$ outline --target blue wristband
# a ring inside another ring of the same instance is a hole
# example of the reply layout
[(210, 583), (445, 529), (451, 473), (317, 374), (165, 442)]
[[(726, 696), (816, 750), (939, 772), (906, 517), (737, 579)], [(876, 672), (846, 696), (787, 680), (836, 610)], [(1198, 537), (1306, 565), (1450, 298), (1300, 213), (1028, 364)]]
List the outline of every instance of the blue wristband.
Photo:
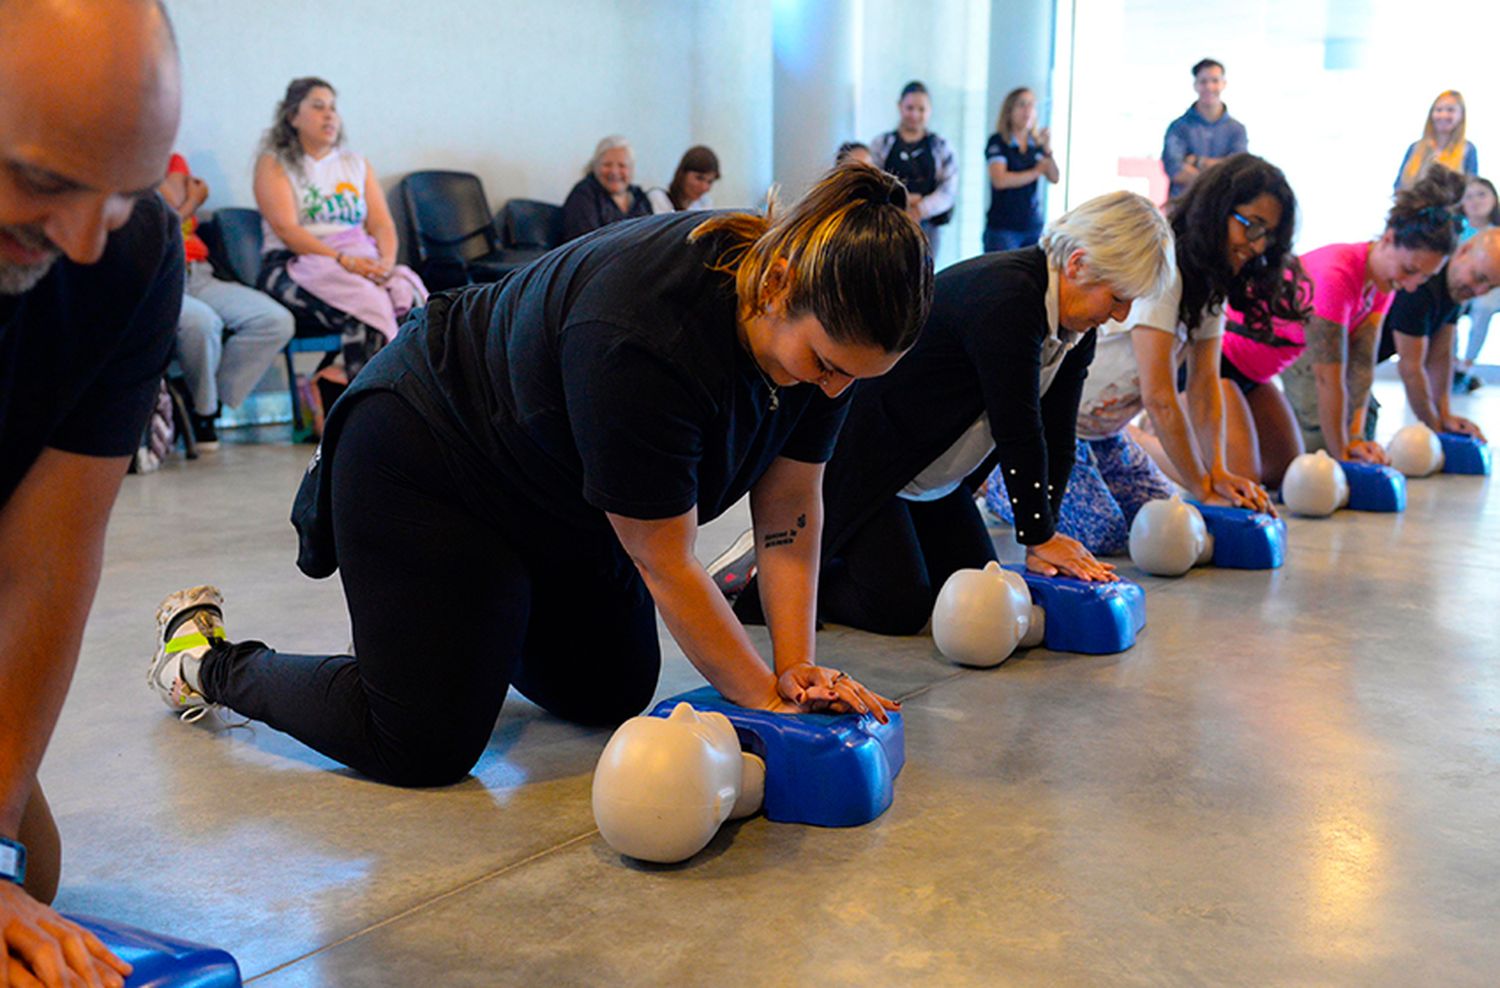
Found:
[(24, 883), (26, 871), (27, 850), (23, 844), (0, 835), (0, 880), (12, 882), (19, 885)]

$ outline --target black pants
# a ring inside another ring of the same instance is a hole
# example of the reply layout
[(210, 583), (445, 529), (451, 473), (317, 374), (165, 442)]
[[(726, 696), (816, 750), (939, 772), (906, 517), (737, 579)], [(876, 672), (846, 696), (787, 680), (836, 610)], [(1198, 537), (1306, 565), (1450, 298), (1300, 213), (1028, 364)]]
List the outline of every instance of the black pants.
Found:
[[(282, 731), (374, 779), (401, 785), (443, 785), (462, 779), (483, 753), (509, 685), (559, 717), (591, 725), (612, 725), (642, 711), (654, 693), (661, 663), (654, 608), (647, 590), (611, 535), (549, 527), (545, 545), (528, 545), (508, 536), (496, 519), (506, 508), (480, 512), (463, 497), (436, 438), (406, 402), (391, 393), (364, 395), (349, 412), (333, 459), (332, 494), (335, 539), (357, 656), (288, 655), (254, 641), (215, 646), (204, 659), (201, 676), (205, 696)], [(518, 519), (536, 529), (548, 528), (535, 519)]]
[[(961, 568), (978, 568), (997, 558), (992, 540), (974, 501), (974, 490), (963, 484), (956, 491), (936, 501), (914, 502), (894, 497), (863, 525), (834, 556), (823, 561), (819, 578), (819, 619), (885, 635), (919, 634), (930, 618), (936, 596), (949, 575)], [(757, 583), (743, 589), (734, 607), (744, 623), (762, 623)]]

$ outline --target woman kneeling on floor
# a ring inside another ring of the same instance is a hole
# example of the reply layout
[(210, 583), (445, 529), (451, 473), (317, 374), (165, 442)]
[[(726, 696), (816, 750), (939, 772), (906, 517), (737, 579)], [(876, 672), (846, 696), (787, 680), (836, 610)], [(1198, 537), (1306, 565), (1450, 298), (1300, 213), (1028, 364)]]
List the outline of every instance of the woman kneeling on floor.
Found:
[[(1257, 482), (1227, 469), (1219, 369), (1227, 299), (1256, 327), (1269, 326), (1270, 318), (1305, 318), (1297, 298), (1309, 291), (1289, 247), (1296, 224), (1296, 198), (1281, 171), (1258, 157), (1239, 153), (1204, 171), (1168, 209), (1175, 240), (1176, 267), (1163, 293), (1136, 301), (1127, 320), (1103, 325), (1079, 409), (1077, 459), (1060, 511), (1059, 530), (1081, 541), (1092, 552), (1109, 555), (1126, 552), (1130, 523), (1146, 501), (1172, 496), (1175, 480), (1193, 498), (1209, 503), (1271, 512), (1269, 496)], [(1009, 506), (997, 483), (986, 492), (991, 509), (1004, 514)], [(1148, 435), (1128, 425), (1145, 408), (1153, 429)], [(1185, 386), (1186, 408), (1177, 389), (1181, 371)]]
[[(1254, 329), (1238, 311), (1229, 311), (1221, 361), (1229, 467), (1236, 473), (1257, 478), (1270, 487), (1278, 487), (1290, 462), (1307, 448), (1324, 448), (1334, 458), (1385, 464), (1388, 458), (1368, 427), (1368, 405), (1383, 321), (1397, 290), (1414, 291), (1440, 270), (1457, 243), (1458, 224), (1454, 212), (1465, 185), (1461, 176), (1435, 167), (1412, 187), (1397, 193), (1381, 236), (1375, 241), (1333, 244), (1302, 254), (1299, 259), (1313, 290), (1305, 319), (1273, 319), (1269, 326)], [(1280, 374), (1282, 389), (1272, 382)]]
[[(1100, 562), (1075, 540), (1056, 531), (1053, 519), (1074, 461), (1074, 430), (1081, 388), (1093, 355), (1096, 325), (1126, 316), (1134, 299), (1159, 293), (1170, 274), (1172, 235), (1165, 219), (1146, 198), (1122, 191), (1091, 200), (1053, 222), (1037, 247), (983, 255), (950, 267), (938, 275), (931, 316), (916, 347), (889, 376), (858, 388), (840, 444), (828, 468), (819, 613), (826, 620), (884, 634), (914, 634), (925, 625), (942, 582), (956, 569), (980, 566), (997, 555), (974, 499), (974, 479), (985, 477), (997, 456), (1013, 498), (1017, 540), (1027, 547), (1027, 565), (1037, 572), (1098, 580), (1114, 580), (1112, 567)], [(741, 592), (735, 608), (744, 620), (753, 619), (759, 600)], [(773, 533), (756, 531), (762, 553)]]
[[(500, 283), (436, 296), (368, 366), (337, 405), (294, 505), (302, 571), (319, 578), (340, 570), (352, 621), (355, 655), (295, 655), (225, 638), (220, 593), (208, 586), (172, 594), (158, 612), (160, 642), (150, 681), (170, 707), (187, 711), (218, 704), (270, 725), (372, 778), (402, 785), (440, 785), (462, 779), (483, 753), (509, 686), (557, 716), (586, 725), (612, 725), (642, 711), (656, 690), (660, 661), (656, 610), (691, 662), (726, 697), (742, 706), (788, 712), (870, 712), (882, 719), (897, 706), (846, 675), (815, 663), (813, 635), (823, 470), (846, 412), (850, 382), (885, 373), (913, 343), (931, 305), (932, 272), (922, 231), (906, 214), (904, 188), (871, 166), (837, 168), (786, 214), (673, 214), (621, 225), (557, 249)], [(768, 668), (693, 554), (696, 530), (748, 493), (757, 525), (788, 534), (763, 560), (775, 669)]]

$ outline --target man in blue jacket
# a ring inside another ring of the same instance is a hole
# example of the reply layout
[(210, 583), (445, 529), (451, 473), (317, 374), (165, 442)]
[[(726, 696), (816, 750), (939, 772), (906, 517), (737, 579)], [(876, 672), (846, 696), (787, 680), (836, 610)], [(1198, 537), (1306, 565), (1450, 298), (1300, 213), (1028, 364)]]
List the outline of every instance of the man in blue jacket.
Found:
[(1199, 99), (1181, 116), (1173, 121), (1166, 131), (1162, 156), (1163, 164), (1170, 181), (1170, 195), (1175, 198), (1203, 171), (1229, 156), (1247, 150), (1247, 134), (1244, 125), (1229, 115), (1221, 97), (1226, 84), (1224, 66), (1216, 60), (1205, 58), (1193, 66), (1194, 87)]

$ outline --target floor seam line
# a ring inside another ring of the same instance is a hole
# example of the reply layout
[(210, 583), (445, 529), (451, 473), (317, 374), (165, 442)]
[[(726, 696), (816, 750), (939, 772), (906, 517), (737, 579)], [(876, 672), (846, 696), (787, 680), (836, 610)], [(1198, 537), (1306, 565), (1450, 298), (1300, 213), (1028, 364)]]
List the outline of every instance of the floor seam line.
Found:
[(595, 828), (585, 833), (464, 882), (423, 902), (413, 905), (390, 916), (245, 979), (245, 984), (264, 978), (381, 929), (486, 882), (504, 875), (550, 855), (592, 838), (600, 832)]

